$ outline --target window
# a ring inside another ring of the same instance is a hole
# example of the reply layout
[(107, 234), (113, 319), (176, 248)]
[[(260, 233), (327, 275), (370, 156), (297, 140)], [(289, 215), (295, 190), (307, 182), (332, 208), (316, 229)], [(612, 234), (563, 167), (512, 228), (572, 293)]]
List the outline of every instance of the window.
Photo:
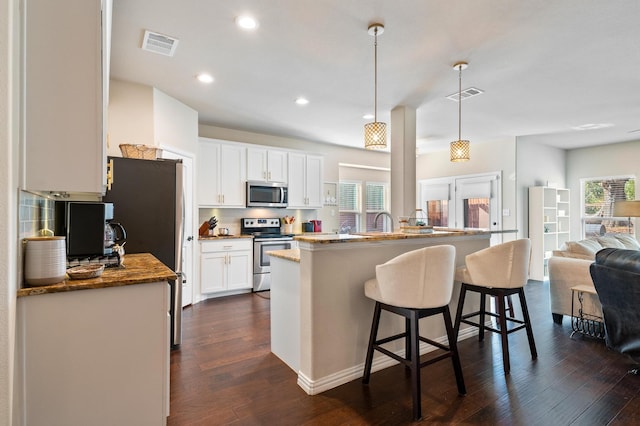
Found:
[(360, 202), (360, 183), (354, 182), (345, 182), (341, 181), (339, 184), (339, 218), (340, 222), (339, 233), (347, 233), (359, 230)]
[(490, 228), (490, 219), (489, 198), (467, 198), (463, 200), (464, 228)]
[(366, 197), (365, 201), (366, 205), (366, 231), (394, 231), (390, 229), (391, 223), (386, 217), (380, 217), (376, 227), (374, 221), (375, 217), (377, 214), (386, 210), (386, 185), (381, 183), (366, 183)]
[(433, 200), (429, 201), (426, 201), (428, 221), (428, 224), (433, 226), (448, 227), (449, 207), (449, 200)]
[(340, 232), (343, 233), (363, 231), (390, 231), (391, 224), (389, 220), (383, 217), (378, 220), (378, 226), (374, 227), (374, 222), (375, 216), (379, 213), (387, 210), (387, 199), (388, 185), (385, 183), (377, 183), (369, 182), (364, 184), (364, 195), (362, 189), (363, 183), (355, 181), (343, 181), (339, 182), (340, 200), (339, 212), (340, 220)]
[(589, 178), (581, 180), (582, 206), (582, 215), (583, 233), (585, 237), (603, 235), (606, 233), (621, 233), (634, 232), (634, 224), (629, 222), (629, 218), (617, 218), (613, 217), (613, 206), (616, 201), (635, 200), (635, 178), (632, 176), (623, 176), (621, 177), (597, 178)]

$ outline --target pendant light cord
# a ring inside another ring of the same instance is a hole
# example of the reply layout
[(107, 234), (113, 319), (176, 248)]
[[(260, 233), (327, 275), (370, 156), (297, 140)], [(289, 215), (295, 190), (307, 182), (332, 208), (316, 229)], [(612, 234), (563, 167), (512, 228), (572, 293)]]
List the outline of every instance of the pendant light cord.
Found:
[(378, 30), (377, 26), (374, 30), (374, 122), (377, 122), (377, 38)]
[(462, 65), (458, 65), (459, 75), (459, 127), (459, 136), (458, 140), (461, 140), (461, 79), (462, 69)]

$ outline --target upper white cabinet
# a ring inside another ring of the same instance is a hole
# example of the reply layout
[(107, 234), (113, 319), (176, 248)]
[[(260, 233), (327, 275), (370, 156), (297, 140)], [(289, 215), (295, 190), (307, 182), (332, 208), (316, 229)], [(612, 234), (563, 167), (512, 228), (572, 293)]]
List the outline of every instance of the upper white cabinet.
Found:
[(267, 149), (254, 147), (247, 147), (247, 180), (254, 181), (282, 182), (286, 183), (288, 178), (287, 173), (287, 151)]
[(103, 194), (106, 183), (106, 169), (105, 138), (106, 85), (108, 81), (108, 40), (110, 16), (110, 1), (102, 0), (73, 1), (29, 0), (24, 3), (24, 30), (23, 34), (24, 60), (23, 90), (24, 96), (24, 121), (23, 150), (24, 172), (22, 176), (22, 189), (40, 192), (59, 192)]
[(202, 207), (212, 207), (241, 208), (246, 206), (246, 189), (245, 185), (246, 177), (246, 146), (230, 143), (224, 143), (213, 139), (200, 138), (198, 146), (197, 165), (197, 182), (198, 204)]
[(290, 152), (288, 156), (288, 173), (289, 177), (288, 182), (288, 204), (289, 208), (322, 208), (323, 158), (322, 156)]
[(532, 245), (530, 268), (530, 279), (543, 280), (548, 274), (547, 263), (554, 251), (570, 240), (570, 206), (569, 201), (570, 193), (569, 189), (563, 189), (539, 186), (529, 188), (529, 235)]

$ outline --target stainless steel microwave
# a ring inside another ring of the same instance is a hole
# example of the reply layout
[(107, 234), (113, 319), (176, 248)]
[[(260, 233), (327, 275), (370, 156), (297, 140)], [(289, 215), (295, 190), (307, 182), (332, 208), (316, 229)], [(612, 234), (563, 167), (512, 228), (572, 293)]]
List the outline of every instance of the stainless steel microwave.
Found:
[(278, 182), (247, 181), (247, 207), (268, 207), (285, 208), (288, 204), (288, 189), (286, 183)]

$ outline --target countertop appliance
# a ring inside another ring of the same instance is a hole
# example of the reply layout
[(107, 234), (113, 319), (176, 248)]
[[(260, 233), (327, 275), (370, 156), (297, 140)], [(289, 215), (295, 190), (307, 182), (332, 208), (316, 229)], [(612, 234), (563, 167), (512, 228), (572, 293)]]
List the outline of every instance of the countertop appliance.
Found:
[(246, 192), (247, 196), (247, 207), (270, 207), (283, 208), (287, 207), (288, 201), (288, 188), (286, 183), (278, 182), (247, 181), (247, 188)]
[(183, 219), (183, 166), (180, 160), (146, 160), (129, 158), (109, 157), (113, 162), (113, 170), (114, 182), (111, 189), (106, 192), (103, 201), (113, 203), (114, 207), (114, 220), (123, 225), (127, 231), (126, 253), (151, 253), (177, 274), (179, 280), (170, 282), (171, 294), (170, 316), (171, 320), (171, 346), (175, 348), (181, 344), (182, 286), (187, 277), (182, 273)]
[[(66, 251), (68, 267), (92, 263), (99, 263), (108, 266), (117, 266), (121, 263), (119, 256), (112, 252), (111, 245), (107, 243), (105, 232), (109, 223), (113, 218), (114, 207), (112, 203), (94, 202), (56, 201), (54, 208), (54, 235), (66, 237)], [(124, 236), (124, 229), (120, 228), (120, 236)]]
[(281, 224), (279, 218), (243, 218), (241, 221), (241, 235), (254, 235), (253, 268), (253, 292), (269, 290), (271, 282), (270, 269), (270, 259), (268, 252), (274, 250), (290, 249), (294, 247), (293, 235), (289, 234), (281, 234), (280, 229)]

